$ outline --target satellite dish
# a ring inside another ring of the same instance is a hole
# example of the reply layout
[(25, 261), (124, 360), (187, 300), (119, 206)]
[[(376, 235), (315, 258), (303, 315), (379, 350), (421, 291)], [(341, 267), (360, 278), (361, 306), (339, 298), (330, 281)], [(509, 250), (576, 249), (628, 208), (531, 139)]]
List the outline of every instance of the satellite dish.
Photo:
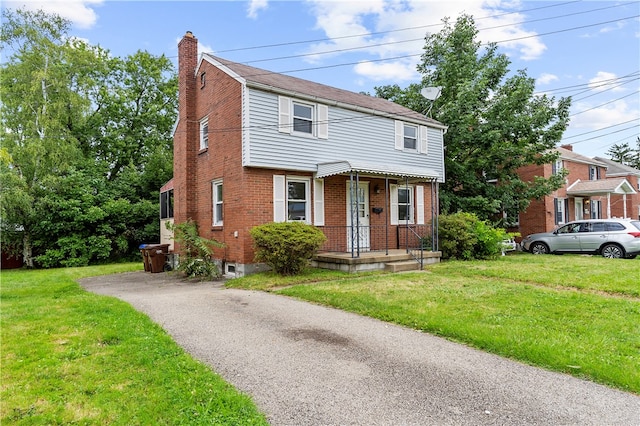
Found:
[(438, 86), (434, 87), (426, 87), (421, 90), (421, 95), (427, 99), (433, 101), (437, 99), (440, 95), (442, 88), (441, 86)]

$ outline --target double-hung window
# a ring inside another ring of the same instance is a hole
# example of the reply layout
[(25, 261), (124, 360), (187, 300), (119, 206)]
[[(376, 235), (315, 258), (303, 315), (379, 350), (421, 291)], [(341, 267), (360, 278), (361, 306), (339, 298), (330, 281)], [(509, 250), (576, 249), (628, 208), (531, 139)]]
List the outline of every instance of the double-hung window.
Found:
[(208, 147), (209, 135), (208, 120), (207, 116), (201, 120), (200, 121), (200, 150), (207, 149)]
[(293, 105), (293, 131), (313, 135), (313, 123), (314, 111), (313, 106), (305, 104), (294, 102)]
[(568, 199), (560, 198), (554, 198), (554, 209), (555, 223), (556, 225), (561, 224), (568, 222)]
[(311, 223), (311, 202), (310, 187), (311, 179), (303, 177), (295, 177), (280, 175), (274, 175), (273, 199), (274, 207), (274, 222), (297, 221), (302, 221), (307, 223)]
[(598, 167), (594, 165), (590, 165), (589, 168), (590, 181), (591, 180), (596, 180), (600, 179), (600, 171)]
[(418, 145), (417, 146), (418, 140), (418, 127), (412, 125), (404, 124), (404, 149), (409, 150), (416, 150)]
[(222, 180), (217, 180), (212, 182), (212, 196), (213, 218), (212, 222), (213, 226), (223, 226), (223, 184)]
[(555, 175), (560, 174), (563, 168), (563, 160), (559, 159), (552, 163), (552, 174)]
[(308, 221), (309, 201), (309, 180), (287, 179), (287, 221)]
[(398, 220), (401, 222), (407, 222), (412, 223), (414, 222), (413, 217), (414, 208), (413, 203), (413, 187), (401, 187), (399, 186), (397, 190), (398, 204), (397, 202), (398, 216)]
[(173, 218), (174, 215), (173, 206), (174, 199), (173, 194), (173, 189), (167, 191), (160, 194), (160, 219), (164, 219)]

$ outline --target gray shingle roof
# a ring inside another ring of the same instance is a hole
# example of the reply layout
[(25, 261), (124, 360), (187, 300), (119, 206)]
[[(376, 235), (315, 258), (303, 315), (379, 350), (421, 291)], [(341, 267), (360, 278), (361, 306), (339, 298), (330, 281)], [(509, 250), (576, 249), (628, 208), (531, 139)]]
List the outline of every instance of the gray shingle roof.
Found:
[(290, 93), (291, 95), (300, 94), (316, 98), (320, 101), (331, 101), (351, 109), (363, 108), (375, 111), (385, 115), (390, 115), (428, 123), (440, 127), (445, 127), (443, 124), (405, 107), (384, 99), (357, 93), (302, 79), (257, 68), (231, 61), (208, 54), (204, 54), (203, 58), (215, 65), (220, 64), (224, 66), (251, 85), (251, 84), (269, 87), (281, 92)]
[(626, 179), (622, 178), (618, 178), (616, 179), (605, 179), (581, 181), (579, 180), (567, 188), (567, 194), (574, 195), (581, 195), (612, 194), (635, 193), (635, 191)]
[(594, 157), (594, 159), (603, 163), (607, 165), (607, 176), (621, 176), (636, 175), (640, 176), (640, 170), (634, 168), (617, 162), (610, 159), (599, 157)]
[(567, 149), (561, 147), (555, 148), (560, 154), (560, 158), (566, 160), (581, 163), (600, 166), (601, 167), (606, 167), (607, 165), (595, 159), (579, 154)]

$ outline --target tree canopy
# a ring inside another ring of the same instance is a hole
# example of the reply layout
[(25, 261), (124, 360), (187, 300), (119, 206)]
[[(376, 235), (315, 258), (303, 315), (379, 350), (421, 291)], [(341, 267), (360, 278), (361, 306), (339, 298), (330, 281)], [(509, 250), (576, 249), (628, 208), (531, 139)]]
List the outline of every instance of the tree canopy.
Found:
[(606, 153), (612, 160), (620, 163), (640, 170), (640, 137), (638, 137), (635, 142), (635, 147), (633, 147), (627, 142), (612, 145)]
[(22, 248), (25, 264), (42, 266), (81, 265), (105, 259), (130, 256), (141, 242), (152, 242), (158, 235), (158, 188), (172, 176), (172, 129), (177, 113), (177, 78), (172, 64), (168, 58), (139, 51), (125, 58), (112, 57), (107, 50), (70, 36), (70, 22), (47, 12), (4, 9), (0, 37), (0, 45), (9, 55), (1, 70), (0, 79), (2, 142), (0, 150), (0, 182), (3, 192), (0, 208), (3, 247), (12, 246)]
[[(423, 80), (402, 89), (397, 85), (376, 87), (376, 95), (393, 101), (422, 113), (429, 111), (434, 118), (449, 127), (444, 137), (446, 178), (440, 193), (442, 213), (471, 212), (483, 220), (495, 220), (502, 212), (513, 218), (528, 206), (531, 199), (543, 196), (560, 187), (564, 179), (561, 174), (547, 179), (538, 176), (533, 182), (523, 181), (517, 173), (518, 169), (527, 165), (552, 163), (559, 154), (554, 150), (568, 124), (570, 98), (557, 99), (534, 93), (535, 82), (523, 69), (511, 74), (509, 58), (504, 54), (499, 53), (496, 44), (489, 44), (481, 50), (482, 43), (477, 40), (478, 31), (472, 16), (462, 15), (453, 24), (446, 18), (441, 32), (426, 35), (424, 50), (418, 68)], [(419, 93), (423, 87), (441, 86), (441, 94), (432, 104)]]

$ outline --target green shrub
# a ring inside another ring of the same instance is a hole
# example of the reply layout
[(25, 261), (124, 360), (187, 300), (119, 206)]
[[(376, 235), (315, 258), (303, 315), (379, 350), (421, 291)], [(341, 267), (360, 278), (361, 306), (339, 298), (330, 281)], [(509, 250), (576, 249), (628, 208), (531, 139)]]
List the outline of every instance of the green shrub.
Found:
[(166, 227), (174, 232), (174, 241), (178, 243), (180, 248), (180, 257), (177, 270), (183, 273), (189, 278), (208, 279), (213, 279), (220, 276), (220, 272), (216, 264), (211, 257), (213, 253), (213, 248), (218, 247), (222, 247), (225, 245), (215, 240), (203, 238), (198, 233), (197, 223), (189, 219), (183, 223), (171, 225), (169, 222)]
[(281, 223), (269, 223), (254, 227), (250, 232), (253, 239), (256, 252), (256, 261), (266, 263), (277, 273), (281, 275), (294, 275), (300, 273), (307, 265), (309, 260), (324, 242), (326, 238), (322, 232), (314, 226), (299, 222), (283, 222)]
[(505, 230), (499, 228), (495, 228), (484, 221), (479, 220), (477, 216), (472, 213), (461, 212), (453, 214), (440, 216), (438, 229), (440, 250), (441, 250), (443, 259), (460, 259), (464, 260), (479, 259), (486, 259), (494, 257), (501, 254), (503, 246), (502, 242), (509, 237)]

